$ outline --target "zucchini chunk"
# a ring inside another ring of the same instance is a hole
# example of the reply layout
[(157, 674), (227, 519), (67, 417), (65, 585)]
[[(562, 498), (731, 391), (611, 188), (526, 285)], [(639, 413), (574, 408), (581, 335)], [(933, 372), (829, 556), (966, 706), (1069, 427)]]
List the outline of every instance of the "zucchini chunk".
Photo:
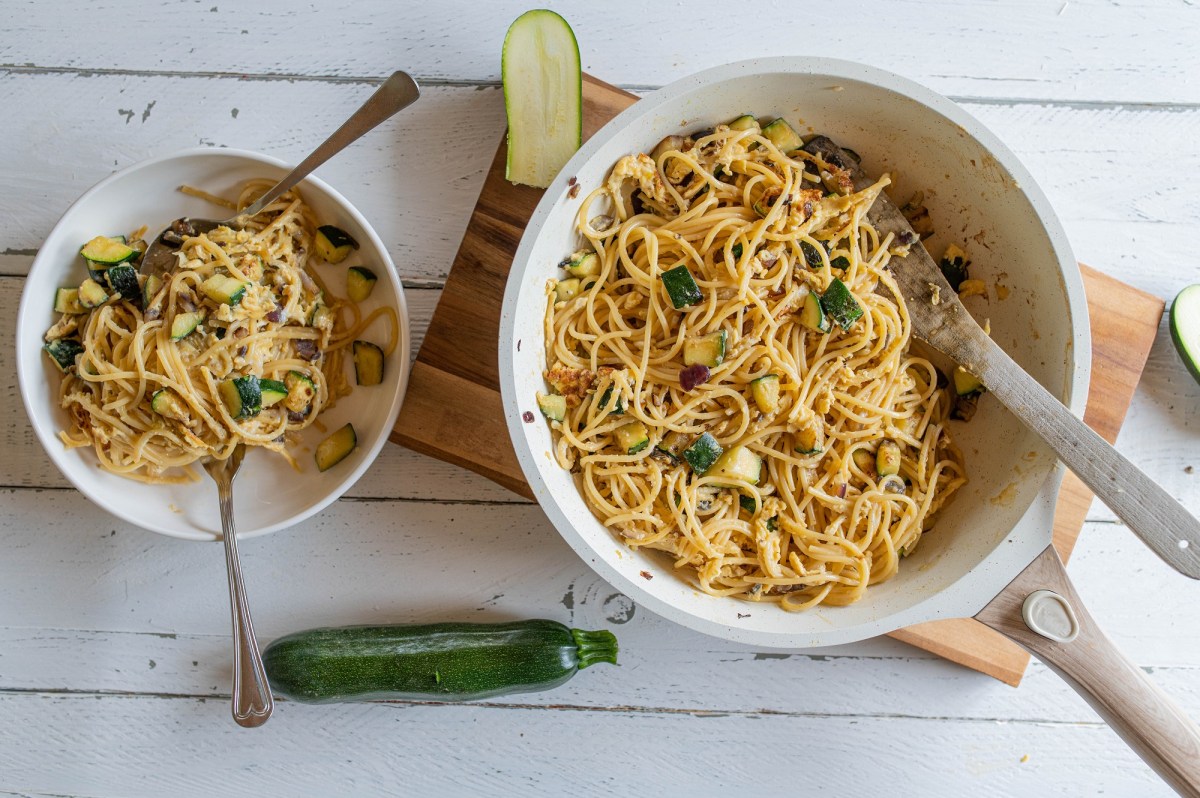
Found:
[(1169, 318), (1169, 325), (1172, 339), (1180, 356), (1191, 375), (1200, 383), (1200, 285), (1192, 285), (1183, 289), (1172, 302)]
[(381, 348), (371, 342), (356, 340), (353, 344), (353, 355), (356, 379), (357, 384), (361, 386), (369, 386), (381, 384), (383, 380), (384, 364), (384, 356)]
[(901, 451), (899, 445), (890, 439), (884, 439), (878, 446), (875, 458), (875, 467), (878, 474), (882, 477), (897, 475), (900, 469), (901, 461)]
[(782, 152), (787, 154), (799, 149), (803, 146), (803, 141), (798, 133), (782, 118), (777, 118), (762, 128), (762, 135), (767, 138)]
[(940, 270), (953, 290), (957, 293), (965, 280), (969, 279), (968, 269), (970, 265), (965, 252), (955, 244), (949, 244), (946, 249), (939, 263)]
[(106, 278), (111, 289), (120, 295), (124, 300), (129, 302), (139, 309), (143, 309), (143, 300), (141, 287), (136, 269), (130, 265), (123, 263), (110, 267), (106, 272)]
[(821, 298), (821, 306), (825, 313), (844, 330), (848, 329), (863, 315), (863, 309), (846, 285), (839, 279), (835, 278)]
[(309, 376), (302, 372), (293, 370), (288, 372), (284, 381), (287, 391), (287, 397), (285, 401), (285, 406), (288, 410), (305, 416), (310, 412), (312, 403), (316, 395), (315, 385)]
[(655, 447), (655, 453), (661, 456), (672, 463), (677, 463), (688, 441), (688, 435), (684, 433), (676, 431), (669, 431)]
[(634, 420), (614, 430), (614, 437), (618, 446), (627, 454), (636, 454), (641, 452), (649, 446), (649, 437), (646, 428), (642, 422)]
[(147, 277), (144, 285), (142, 294), (144, 307), (149, 307), (154, 299), (161, 290), (163, 286), (163, 282), (161, 278), (156, 275), (151, 275)]
[(356, 302), (365, 301), (370, 295), (377, 280), (375, 273), (366, 267), (356, 266), (349, 269), (347, 273), (347, 293), (349, 298)]
[(64, 373), (75, 367), (77, 356), (85, 350), (80, 340), (72, 338), (60, 338), (46, 344), (42, 347), (48, 354), (58, 370)]
[(189, 312), (177, 313), (172, 321), (170, 333), (171, 340), (177, 341), (182, 339), (194, 331), (205, 317), (205, 314), (201, 311)]
[(352, 424), (347, 423), (319, 444), (314, 454), (314, 459), (319, 471), (324, 472), (343, 460), (357, 447), (357, 437)]
[(739, 502), (740, 508), (752, 516), (756, 515), (758, 511), (758, 507), (757, 503), (753, 497), (743, 494), (739, 494)]
[(811, 456), (822, 453), (823, 449), (817, 433), (817, 427), (811, 423), (799, 431), (796, 435), (796, 444), (794, 447), (794, 451), (800, 454)]
[(778, 410), (780, 395), (780, 377), (772, 373), (751, 381), (751, 393), (757, 407), (763, 413), (774, 413)]
[(580, 250), (573, 253), (560, 263), (560, 267), (569, 272), (571, 276), (576, 278), (597, 277), (601, 271), (601, 264), (597, 253), (590, 250)]
[(265, 408), (273, 406), (284, 400), (287, 396), (289, 392), (287, 386), (282, 382), (271, 379), (261, 379), (259, 382), (261, 397), (262, 407)]
[(84, 307), (79, 298), (79, 289), (75, 288), (60, 288), (56, 290), (54, 308), (55, 312), (68, 315), (79, 315), (87, 312), (87, 308)]
[(89, 277), (83, 281), (77, 292), (78, 302), (84, 309), (91, 309), (102, 305), (108, 300), (108, 296), (103, 287), (96, 281)]
[(556, 281), (555, 290), (556, 302), (561, 302), (568, 301), (579, 295), (581, 291), (581, 281), (577, 278), (570, 278)]
[(872, 477), (876, 476), (876, 456), (868, 449), (859, 447), (853, 450), (851, 457), (855, 465), (865, 474)]
[(254, 374), (241, 377), (225, 380), (218, 387), (219, 394), (230, 416), (235, 419), (250, 417), (260, 412), (262, 408), (262, 398), (259, 380)]
[(744, 482), (757, 486), (761, 475), (762, 461), (760, 456), (745, 446), (734, 446), (725, 451), (713, 464), (707, 475), (729, 480), (736, 481), (732, 484), (722, 484), (722, 487), (734, 488), (738, 486), (736, 482)]
[(674, 308), (679, 309), (701, 302), (702, 294), (692, 275), (686, 266), (682, 265), (661, 273), (660, 277)]
[(805, 241), (800, 241), (800, 247), (805, 259), (806, 264), (810, 270), (816, 270), (824, 267), (824, 262), (817, 248)]
[(731, 130), (740, 131), (750, 131), (755, 134), (760, 134), (762, 131), (757, 119), (753, 116), (748, 114), (743, 114), (730, 122), (728, 126)]
[(705, 432), (699, 437), (686, 449), (682, 453), (683, 458), (689, 463), (695, 473), (703, 476), (723, 454), (723, 448), (710, 433)]
[(823, 333), (829, 332), (831, 328), (829, 320), (825, 313), (818, 295), (814, 292), (810, 291), (805, 297), (800, 316), (800, 320), (802, 325), (816, 332)]
[(964, 369), (960, 366), (957, 366), (953, 375), (953, 380), (956, 394), (961, 397), (967, 397), (977, 395), (986, 390), (979, 378)]
[(696, 338), (686, 339), (683, 346), (683, 357), (685, 365), (702, 365), (714, 368), (720, 365), (723, 361), (726, 353), (727, 333), (724, 329)]
[(539, 409), (545, 418), (554, 421), (564, 421), (567, 410), (566, 397), (562, 395), (546, 395), (539, 393), (536, 396)]
[(357, 241), (342, 229), (332, 225), (323, 225), (317, 228), (315, 239), (315, 246), (319, 255), (327, 262), (331, 264), (341, 263), (352, 251), (359, 248)]
[(217, 303), (235, 306), (240, 303), (248, 287), (247, 283), (238, 280), (228, 275), (214, 274), (201, 283), (200, 287), (204, 294)]
[(98, 236), (87, 242), (81, 249), (80, 254), (87, 260), (95, 264), (111, 265), (123, 263), (134, 258), (140, 253), (126, 244), (124, 237), (116, 237)]
[(844, 271), (850, 268), (850, 261), (848, 257), (844, 256), (838, 256), (830, 260), (830, 266), (832, 270)]
[(167, 418), (178, 420), (185, 420), (188, 416), (187, 407), (176, 393), (168, 388), (157, 390), (151, 397), (151, 409), (157, 414)]
[[(609, 413), (611, 415), (623, 415), (625, 410), (622, 396), (618, 394), (615, 401)], [(601, 397), (599, 407), (603, 408), (608, 406), (613, 394), (614, 385), (610, 384)]]
[(334, 322), (334, 310), (322, 302), (324, 301), (318, 300), (311, 310), (308, 322), (308, 326), (320, 329), (328, 328), (332, 329)]

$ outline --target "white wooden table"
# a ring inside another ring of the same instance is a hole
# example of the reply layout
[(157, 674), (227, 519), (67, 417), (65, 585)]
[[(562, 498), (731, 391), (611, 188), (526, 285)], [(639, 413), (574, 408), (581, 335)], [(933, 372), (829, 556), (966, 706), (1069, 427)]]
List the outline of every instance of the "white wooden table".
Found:
[[(595, 667), (554, 692), (462, 705), (371, 704), (312, 707), (283, 702), (264, 729), (241, 731), (229, 717), (230, 645), (221, 549), (159, 537), (110, 518), (68, 487), (33, 439), (18, 398), (11, 348), (0, 348), (0, 503), (0, 795), (315, 795), (693, 795), (1158, 796), (1169, 792), (1067, 686), (1037, 662), (1017, 690), (886, 639), (801, 655), (765, 653), (694, 634), (649, 615), (590, 572), (532, 505), (471, 474), (390, 445), (350, 495), (296, 529), (242, 544), (243, 561), (261, 640), (314, 625), (542, 616), (618, 632), (622, 666)], [(295, 161), (362, 101), (380, 78), (398, 67), (411, 71), (425, 87), (422, 101), (319, 171), (372, 219), (404, 275), (418, 345), (505, 122), (497, 69), (505, 27), (527, 6), (512, 2), (172, 2), (5, 2), (0, 49), (0, 336), (11, 342), (23, 279), (43, 237), (72, 199), (111, 171), (152, 155), (199, 144), (250, 148)], [(731, 4), (710, 1), (672, 4), (572, 2), (560, 6), (579, 36), (585, 70), (638, 92), (712, 65), (757, 55), (801, 53), (859, 59), (909, 76), (955, 99), (1017, 151), (1049, 195), (1081, 260), (1166, 299), (1200, 278), (1194, 243), (1200, 228), (1200, 7), (1167, 0), (863, 3), (859, 8), (772, 1)], [(1114, 639), (1194, 716), (1200, 716), (1200, 587), (1170, 572), (1101, 506), (1095, 505), (1071, 569), (1087, 602)], [(1163, 326), (1118, 446), (1191, 508), (1200, 513), (1200, 389), (1184, 371)]]

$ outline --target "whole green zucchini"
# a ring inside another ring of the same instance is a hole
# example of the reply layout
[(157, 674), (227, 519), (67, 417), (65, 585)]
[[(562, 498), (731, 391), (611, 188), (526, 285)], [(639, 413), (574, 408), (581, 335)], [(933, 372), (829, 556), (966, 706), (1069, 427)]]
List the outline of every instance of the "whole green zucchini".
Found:
[(581, 631), (550, 620), (529, 620), (498, 624), (450, 623), (317, 628), (296, 633), (272, 641), (262, 656), (273, 692), (295, 700), (312, 703), (380, 699), (466, 701), (499, 695), (547, 690), (565, 682), (578, 670), (599, 662), (616, 663), (618, 647), (615, 636), (609, 631)]

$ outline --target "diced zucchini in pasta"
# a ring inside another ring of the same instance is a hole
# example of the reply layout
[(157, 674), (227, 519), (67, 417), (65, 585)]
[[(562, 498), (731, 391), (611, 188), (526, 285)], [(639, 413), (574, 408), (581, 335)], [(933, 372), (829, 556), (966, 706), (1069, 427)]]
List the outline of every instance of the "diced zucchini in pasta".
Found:
[(706, 475), (733, 482), (723, 484), (724, 487), (735, 487), (742, 482), (757, 485), (761, 476), (762, 458), (746, 446), (734, 446), (725, 451), (716, 461)]
[(751, 392), (757, 407), (762, 413), (774, 413), (778, 409), (780, 396), (780, 379), (778, 375), (769, 374), (751, 381)]
[(614, 437), (619, 447), (627, 454), (638, 454), (649, 446), (649, 437), (646, 428), (642, 422), (635, 420), (617, 428), (614, 432)]

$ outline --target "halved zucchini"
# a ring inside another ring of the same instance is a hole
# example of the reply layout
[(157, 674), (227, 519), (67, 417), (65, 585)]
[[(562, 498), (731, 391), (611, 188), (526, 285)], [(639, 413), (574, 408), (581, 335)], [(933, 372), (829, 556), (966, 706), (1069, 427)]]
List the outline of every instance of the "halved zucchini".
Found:
[(579, 295), (581, 291), (581, 281), (577, 278), (570, 278), (556, 281), (555, 288), (556, 302), (568, 301)]
[(800, 320), (802, 325), (816, 332), (823, 333), (829, 332), (831, 328), (829, 320), (825, 313), (818, 296), (815, 292), (810, 291), (805, 297), (800, 314)]
[(771, 373), (751, 381), (751, 393), (757, 407), (762, 413), (774, 413), (778, 409), (780, 394), (780, 377)]
[(356, 302), (365, 301), (370, 295), (377, 280), (377, 276), (369, 268), (357, 266), (349, 269), (347, 273), (347, 293), (350, 299)]
[(598, 276), (601, 271), (601, 264), (597, 253), (589, 250), (578, 250), (560, 263), (560, 267), (565, 269), (574, 277), (581, 278)]
[(228, 275), (214, 274), (201, 283), (200, 287), (204, 294), (216, 302), (234, 306), (240, 303), (248, 287), (248, 283), (242, 282)]
[(691, 273), (686, 266), (681, 265), (663, 272), (660, 276), (672, 304), (677, 310), (700, 302), (703, 296)]
[(356, 240), (343, 230), (333, 225), (323, 225), (317, 228), (315, 239), (315, 246), (319, 255), (327, 262), (331, 264), (341, 263), (353, 250), (358, 249), (359, 245)]
[(720, 365), (723, 361), (726, 353), (727, 333), (723, 328), (715, 332), (696, 338), (690, 338), (684, 341), (683, 350), (683, 357), (685, 365), (702, 365), (714, 368)]
[(848, 329), (862, 316), (864, 311), (849, 289), (841, 280), (834, 278), (827, 290), (821, 298), (821, 305), (826, 314), (844, 330)]
[(248, 375), (241, 377), (225, 380), (218, 387), (218, 392), (226, 409), (231, 417), (235, 419), (253, 416), (260, 412), (262, 408), (262, 398), (260, 385), (258, 377), (254, 375)]
[(614, 430), (614, 437), (618, 446), (627, 454), (638, 454), (649, 446), (649, 437), (646, 428), (642, 422), (634, 420)]
[(566, 400), (565, 396), (552, 394), (548, 395), (538, 393), (536, 396), (538, 406), (544, 417), (550, 420), (557, 421), (564, 421), (567, 409)]
[(377, 385), (382, 383), (384, 367), (384, 356), (381, 348), (371, 342), (356, 340), (353, 344), (353, 353), (356, 381), (358, 385), (363, 386)]
[(737, 487), (737, 483), (745, 482), (753, 485), (757, 485), (761, 476), (762, 458), (746, 446), (734, 446), (725, 451), (713, 464), (705, 475), (736, 481), (735, 483), (721, 485), (725, 487)]
[(137, 251), (126, 243), (124, 237), (98, 236), (87, 242), (81, 249), (80, 253), (85, 259), (94, 263), (108, 265), (120, 264), (132, 259), (138, 255)]
[(72, 338), (62, 338), (46, 343), (43, 347), (59, 370), (65, 373), (75, 366), (76, 357), (83, 352), (84, 348), (80, 340)]
[(352, 424), (347, 423), (319, 444), (314, 454), (314, 459), (320, 472), (324, 472), (346, 458), (357, 447), (357, 437)]
[(288, 372), (284, 381), (287, 391), (285, 406), (288, 410), (305, 416), (310, 412), (311, 406), (316, 394), (315, 385), (309, 376), (302, 372), (293, 370)]
[(204, 311), (196, 311), (190, 312), (177, 313), (172, 321), (170, 333), (171, 340), (180, 340), (193, 332), (205, 317)]
[(87, 309), (82, 304), (79, 297), (79, 289), (75, 288), (58, 288), (55, 297), (54, 310), (60, 314), (75, 315), (86, 313)]
[(762, 128), (762, 135), (770, 140), (782, 152), (787, 154), (803, 147), (803, 141), (798, 133), (782, 118), (777, 118)]
[(723, 454), (723, 448), (710, 433), (705, 432), (699, 437), (686, 449), (682, 453), (683, 458), (689, 463), (696, 474), (704, 475)]
[(157, 390), (151, 397), (151, 408), (155, 413), (164, 417), (179, 420), (184, 420), (188, 417), (187, 408), (181, 398), (172, 390), (168, 388)]
[(97, 307), (103, 304), (108, 300), (108, 296), (103, 287), (97, 282), (89, 277), (83, 281), (78, 290), (77, 296), (79, 303), (83, 308), (90, 309)]
[(261, 379), (259, 383), (261, 395), (262, 408), (270, 407), (282, 401), (287, 397), (289, 392), (287, 387), (283, 382), (271, 379)]

